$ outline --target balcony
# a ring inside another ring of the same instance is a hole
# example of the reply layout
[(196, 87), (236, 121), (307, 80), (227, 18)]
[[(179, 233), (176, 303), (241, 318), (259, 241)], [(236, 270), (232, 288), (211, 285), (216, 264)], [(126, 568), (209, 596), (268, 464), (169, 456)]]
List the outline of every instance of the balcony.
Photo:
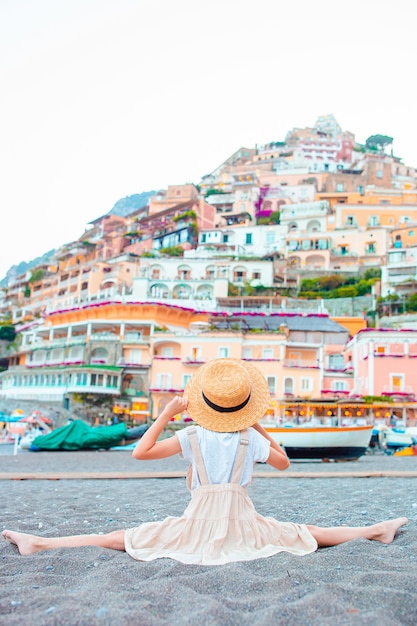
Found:
[(182, 362), (183, 365), (194, 366), (198, 366), (202, 365), (207, 362), (206, 361), (200, 358), (186, 357)]
[(283, 363), (284, 367), (293, 368), (319, 369), (319, 365), (317, 361), (309, 360), (288, 359), (284, 359)]
[(119, 340), (119, 336), (113, 333), (103, 332), (101, 333), (96, 333), (91, 335), (90, 337), (90, 341), (115, 341)]
[(143, 363), (133, 362), (127, 361), (123, 359), (119, 359), (116, 364), (119, 367), (135, 369), (148, 369), (151, 365), (151, 363)]
[(169, 387), (171, 388), (163, 387), (152, 387), (148, 390), (152, 393), (164, 393), (179, 394), (184, 392), (184, 388), (179, 388)]
[(351, 257), (356, 258), (359, 256), (358, 253), (354, 252), (350, 252), (349, 250), (341, 249), (332, 249), (331, 252), (332, 256), (345, 257)]
[(416, 399), (417, 387), (415, 391), (412, 386), (403, 386), (400, 388), (395, 386), (389, 385), (391, 386), (384, 386), (382, 389), (382, 395), (387, 396), (396, 397), (400, 399), (415, 401)]
[(122, 340), (123, 345), (124, 344), (136, 344), (147, 343), (140, 332), (130, 332), (125, 334)]

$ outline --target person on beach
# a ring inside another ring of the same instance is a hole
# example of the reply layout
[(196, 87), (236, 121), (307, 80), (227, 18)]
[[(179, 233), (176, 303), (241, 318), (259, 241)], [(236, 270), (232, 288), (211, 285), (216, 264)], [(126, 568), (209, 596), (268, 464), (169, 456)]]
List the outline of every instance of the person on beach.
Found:
[[(23, 556), (43, 550), (87, 546), (124, 550), (135, 559), (145, 561), (166, 557), (188, 564), (215, 565), (236, 561), (245, 561), (273, 555), (283, 551), (298, 555), (313, 553), (319, 547), (327, 547), (360, 538), (378, 541), (387, 544), (392, 542), (399, 528), (409, 522), (405, 516), (364, 527), (320, 527), (312, 525), (278, 521), (271, 517), (264, 517), (257, 513), (245, 489), (251, 480), (254, 464), (258, 462), (266, 462), (278, 470), (284, 470), (290, 466), (285, 452), (269, 435), (259, 423), (270, 403), (270, 394), (266, 380), (262, 373), (250, 363), (234, 359), (216, 359), (200, 367), (188, 383), (182, 397), (174, 396), (138, 443), (133, 453), (133, 458), (145, 460), (166, 458), (179, 453), (191, 464), (186, 483), (191, 490), (191, 501), (181, 517), (169, 517), (162, 521), (143, 523), (137, 527), (108, 533), (47, 538), (8, 530), (3, 531), (3, 537), (18, 548)], [(197, 426), (189, 426), (166, 439), (157, 442), (159, 436), (173, 417), (186, 410)]]

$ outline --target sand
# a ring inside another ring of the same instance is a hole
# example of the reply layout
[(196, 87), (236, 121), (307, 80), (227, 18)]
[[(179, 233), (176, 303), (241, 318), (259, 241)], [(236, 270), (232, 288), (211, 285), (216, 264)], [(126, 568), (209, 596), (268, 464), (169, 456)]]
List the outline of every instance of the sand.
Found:
[[(282, 553), (266, 559), (209, 567), (184, 565), (168, 559), (145, 563), (134, 561), (127, 554), (93, 547), (54, 550), (23, 557), (6, 541), (0, 540), (0, 625), (121, 625), (220, 625), (228, 626), (285, 624), (305, 626), (348, 625), (415, 625), (417, 621), (417, 501), (416, 478), (404, 477), (403, 472), (417, 471), (417, 457), (395, 458), (378, 454), (363, 457), (355, 463), (293, 463), (288, 478), (276, 480), (271, 477), (256, 478), (248, 490), (258, 511), (282, 520), (329, 525), (368, 525), (389, 517), (407, 516), (411, 521), (389, 546), (361, 539), (302, 557)], [(4, 454), (0, 449), (2, 527), (46, 535), (106, 532), (182, 513), (189, 499), (184, 478), (69, 478), (57, 480), (43, 479), (40, 475), (79, 472), (105, 475), (110, 471), (122, 476), (135, 471), (185, 471), (185, 464), (178, 457), (157, 462), (136, 462), (127, 451)], [(23, 473), (40, 476), (36, 479), (14, 480)], [(373, 477), (353, 477), (360, 471)], [(392, 472), (375, 478), (375, 472)], [(260, 474), (266, 470), (266, 466), (257, 466)], [(311, 478), (312, 473), (321, 473), (322, 477)]]

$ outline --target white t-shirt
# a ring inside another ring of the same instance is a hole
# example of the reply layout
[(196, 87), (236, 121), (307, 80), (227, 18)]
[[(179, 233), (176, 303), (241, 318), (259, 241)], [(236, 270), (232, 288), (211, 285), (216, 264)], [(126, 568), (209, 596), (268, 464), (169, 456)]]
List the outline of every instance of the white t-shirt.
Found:
[[(196, 425), (197, 436), (210, 484), (225, 484), (231, 481), (233, 468), (240, 440), (240, 432), (224, 433), (211, 431)], [(245, 487), (251, 482), (253, 467), (256, 462), (266, 462), (270, 453), (270, 442), (254, 429), (249, 427), (249, 440), (240, 484)], [(190, 462), (193, 467), (191, 488), (194, 489), (200, 485), (192, 452), (189, 437), (187, 432), (188, 428), (176, 432), (181, 448), (181, 457)]]

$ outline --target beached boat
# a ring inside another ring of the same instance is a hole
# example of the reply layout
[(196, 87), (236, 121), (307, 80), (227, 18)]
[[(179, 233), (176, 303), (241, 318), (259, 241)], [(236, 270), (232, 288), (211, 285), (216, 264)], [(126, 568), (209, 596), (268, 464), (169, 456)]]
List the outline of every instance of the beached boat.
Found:
[(384, 425), (378, 425), (373, 431), (378, 433), (378, 437), (381, 448), (385, 450), (389, 454), (401, 449), (417, 444), (417, 433), (416, 428), (404, 428), (398, 427), (390, 428)]
[(356, 460), (366, 452), (371, 438), (373, 425), (355, 426), (308, 426), (292, 424), (280, 426), (264, 425), (267, 431), (275, 441), (284, 447), (289, 458), (294, 459), (349, 460)]

